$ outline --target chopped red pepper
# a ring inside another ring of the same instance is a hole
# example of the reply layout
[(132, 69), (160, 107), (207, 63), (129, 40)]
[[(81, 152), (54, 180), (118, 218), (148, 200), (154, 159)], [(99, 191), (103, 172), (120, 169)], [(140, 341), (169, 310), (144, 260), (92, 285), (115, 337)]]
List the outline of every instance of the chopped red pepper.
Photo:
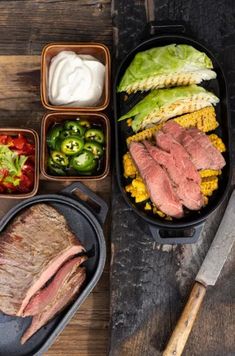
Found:
[[(0, 135), (0, 193), (7, 193), (22, 192), (27, 193), (32, 189), (34, 181), (35, 165), (35, 146), (28, 141), (29, 140), (20, 133), (17, 137), (6, 135)], [(12, 154), (17, 152), (17, 155)]]
[(5, 135), (0, 135), (0, 144), (3, 144), (9, 146), (14, 146), (14, 141), (12, 140), (14, 140), (11, 136)]
[(19, 150), (22, 150), (24, 147), (26, 143), (27, 145), (27, 140), (20, 134), (19, 133), (18, 138), (13, 138), (13, 143), (15, 148)]
[(8, 136), (6, 135), (0, 135), (0, 144), (7, 144), (7, 140)]

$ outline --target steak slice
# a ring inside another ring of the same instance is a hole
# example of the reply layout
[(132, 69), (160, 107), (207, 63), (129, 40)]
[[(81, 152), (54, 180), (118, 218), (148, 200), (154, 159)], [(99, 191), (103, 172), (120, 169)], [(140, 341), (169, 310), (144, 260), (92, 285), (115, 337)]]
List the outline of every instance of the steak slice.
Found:
[(38, 314), (33, 317), (32, 322), (28, 329), (26, 330), (21, 339), (21, 344), (23, 344), (36, 332), (44, 325), (62, 310), (74, 299), (76, 295), (79, 291), (86, 277), (85, 268), (79, 266), (81, 263), (80, 259), (74, 259), (72, 265), (67, 273), (62, 277), (60, 286), (47, 305), (42, 312)]
[(206, 151), (208, 150), (204, 149), (186, 130), (185, 131), (181, 136), (181, 142), (184, 147), (189, 154), (193, 163), (198, 170), (214, 168), (212, 168), (212, 162), (213, 164), (210, 154)]
[(62, 266), (49, 284), (35, 295), (31, 299), (24, 311), (23, 316), (33, 316), (40, 313), (51, 303), (55, 300), (58, 293), (58, 291), (63, 283), (66, 283), (66, 279), (70, 276), (71, 271), (76, 264), (77, 267), (87, 260), (87, 256), (79, 256), (81, 257), (76, 257), (71, 260), (67, 262)]
[(218, 170), (222, 169), (225, 165), (226, 163), (224, 158), (217, 148), (213, 146), (213, 145), (207, 135), (201, 131), (196, 128), (191, 128), (187, 130), (190, 135), (204, 148), (210, 156), (211, 160), (211, 163), (210, 168), (213, 169)]
[(173, 188), (169, 178), (165, 170), (152, 158), (143, 144), (135, 142), (131, 142), (129, 150), (132, 157), (138, 169), (140, 174), (144, 180), (148, 189), (150, 197), (152, 201), (161, 211), (170, 216), (174, 217), (179, 218), (183, 216), (183, 208), (181, 203), (178, 197)]
[(180, 142), (181, 138), (181, 134), (183, 133), (185, 129), (176, 122), (172, 120), (170, 120), (165, 124), (163, 125), (162, 130), (165, 133), (169, 134), (178, 142)]
[(223, 168), (225, 164), (225, 161), (221, 153), (214, 147), (209, 139), (206, 134), (196, 128), (185, 129), (175, 122), (171, 121), (164, 125), (162, 129), (164, 133), (169, 134), (178, 142), (181, 143), (189, 154), (193, 163), (198, 170), (205, 169), (215, 169), (215, 170)]
[(58, 211), (51, 206), (46, 204), (37, 204), (32, 206), (15, 218), (0, 236), (0, 310), (5, 313), (11, 315), (22, 316), (27, 305), (30, 300), (55, 274), (63, 264), (74, 256), (84, 251), (84, 248), (69, 228), (65, 219)]
[(181, 167), (177, 166), (177, 162), (172, 154), (173, 153), (168, 153), (162, 150), (157, 147), (152, 145), (146, 140), (144, 143), (150, 154), (159, 164), (165, 168), (172, 182), (176, 192), (182, 203), (186, 207), (191, 210), (199, 210), (202, 206), (204, 201), (201, 193), (199, 184), (193, 181), (188, 179), (186, 171)]
[(177, 166), (180, 170), (182, 172), (184, 172), (184, 176), (188, 179), (193, 181), (198, 184), (200, 184), (201, 180), (200, 176), (194, 164), (193, 164), (189, 155), (183, 146), (174, 139), (170, 134), (159, 131), (155, 136), (156, 142), (159, 147), (167, 152), (171, 153), (174, 159)]

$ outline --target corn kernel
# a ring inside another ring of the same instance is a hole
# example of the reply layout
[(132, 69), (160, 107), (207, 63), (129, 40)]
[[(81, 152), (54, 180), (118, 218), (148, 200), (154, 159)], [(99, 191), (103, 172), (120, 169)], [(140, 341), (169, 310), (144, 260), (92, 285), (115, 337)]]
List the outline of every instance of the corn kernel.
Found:
[(221, 138), (219, 137), (215, 134), (211, 134), (210, 136), (209, 134), (209, 139), (210, 139), (212, 144), (221, 152), (225, 152), (226, 150), (226, 148)]
[(217, 190), (218, 188), (218, 177), (206, 177), (208, 178), (203, 178), (201, 184), (201, 191), (204, 196), (211, 196), (213, 194), (214, 190)]
[(127, 178), (129, 177), (134, 178), (136, 176), (137, 172), (136, 166), (135, 165), (131, 157), (129, 152), (127, 152), (123, 157), (123, 163), (124, 173), (124, 177)]
[(208, 169), (206, 170), (200, 170), (199, 173), (202, 179), (203, 178), (217, 176), (221, 175), (222, 173), (222, 171), (220, 170), (216, 170)]
[(127, 126), (130, 127), (131, 127), (132, 123), (133, 120), (130, 118), (127, 120)]
[(151, 204), (148, 202), (147, 202), (144, 208), (146, 210), (152, 210)]

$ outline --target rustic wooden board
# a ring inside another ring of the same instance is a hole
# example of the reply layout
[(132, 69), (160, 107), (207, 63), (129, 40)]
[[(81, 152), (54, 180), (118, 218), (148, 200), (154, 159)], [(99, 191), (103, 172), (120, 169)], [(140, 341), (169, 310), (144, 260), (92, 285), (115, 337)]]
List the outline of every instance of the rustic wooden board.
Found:
[[(40, 56), (12, 56), (0, 56), (0, 119), (1, 127), (28, 127), (36, 129), (40, 134), (40, 124), (44, 111), (40, 104), (39, 98), (40, 72)], [(62, 355), (104, 355), (107, 349), (109, 310), (109, 261), (108, 259), (102, 278), (94, 290), (76, 314), (66, 329), (46, 354), (51, 355), (61, 354)], [(101, 196), (110, 204), (111, 175), (110, 174), (107, 178), (100, 182), (85, 182), (91, 189)], [(44, 193), (58, 192), (68, 184), (64, 183), (45, 182), (41, 180), (39, 192)], [(12, 207), (16, 204), (16, 201), (8, 200), (1, 200), (0, 205), (0, 218)], [(109, 247), (109, 231), (110, 221), (105, 226), (107, 241)], [(32, 113), (28, 110), (32, 107)]]
[[(198, 243), (194, 245), (174, 246), (166, 246), (161, 247), (154, 242), (145, 224), (126, 206), (114, 179), (113, 184), (112, 207), (112, 254), (111, 277), (111, 328), (110, 355), (141, 356), (156, 356), (161, 354), (186, 301), (195, 276), (215, 234), (224, 210), (224, 205), (210, 217), (206, 223)], [(165, 21), (170, 20), (186, 21), (198, 39), (208, 42), (218, 56), (226, 70), (230, 86), (230, 96), (234, 99), (235, 91), (234, 80), (235, 70), (235, 29), (233, 17), (235, 12), (235, 7), (232, 1), (220, 1), (216, 2), (199, 0), (194, 2), (174, 0), (170, 1), (155, 0), (139, 1), (129, 1), (127, 7), (125, 1), (120, 1), (113, 0), (112, 8), (114, 29), (116, 65), (120, 63), (123, 56), (143, 38), (143, 32), (146, 27), (147, 20)], [(234, 269), (235, 251), (234, 247), (216, 286), (209, 289), (202, 309), (199, 315), (183, 355), (229, 356), (235, 353), (235, 303)], [(235, 113), (234, 101), (230, 104), (233, 118)], [(235, 132), (233, 124), (233, 138)]]
[[(40, 103), (40, 55), (42, 47), (48, 43), (56, 41), (62, 42), (97, 41), (104, 43), (111, 49), (112, 39), (112, 32), (110, 10), (110, 0), (83, 0), (79, 1), (69, 0), (6, 0), (0, 2), (0, 127), (31, 127), (40, 132), (41, 119), (45, 112)], [(104, 273), (97, 286), (76, 314), (64, 331), (46, 354), (51, 356), (55, 355), (104, 356), (107, 352), (109, 313), (109, 261), (107, 261)], [(109, 203), (110, 200), (111, 175), (101, 182), (86, 184)], [(48, 193), (61, 191), (64, 185), (40, 180), (39, 193)], [(17, 201), (5, 200), (0, 200), (0, 219)], [(108, 249), (109, 251), (109, 231), (110, 221), (105, 226)]]
[(110, 0), (80, 0), (78, 1), (70, 0), (0, 0), (0, 27), (1, 39), (0, 54), (19, 54), (23, 55), (30, 54), (40, 54), (41, 50), (45, 43), (54, 42), (77, 42), (81, 41), (86, 42), (92, 41), (101, 42), (111, 46), (112, 42), (112, 29), (110, 13)]
[[(0, 93), (5, 92), (5, 97), (0, 100), (0, 110), (5, 110), (1, 116), (1, 127), (29, 127), (34, 128), (39, 132), (41, 119), (44, 113), (44, 110), (29, 112), (26, 108), (40, 105), (36, 92), (39, 92), (39, 75), (36, 75), (37, 80), (30, 88), (28, 83), (33, 81), (35, 73), (39, 73), (40, 56), (0, 56), (0, 67), (5, 75), (1, 74), (0, 83)], [(105, 271), (99, 283), (91, 295), (85, 302), (70, 323), (66, 332), (61, 335), (56, 342), (46, 354), (51, 355), (59, 354), (66, 355), (74, 354), (85, 355), (102, 355), (106, 352), (107, 346), (109, 311), (109, 262), (107, 261)], [(85, 182), (90, 188), (105, 199), (109, 204), (111, 178), (110, 176), (101, 182)], [(45, 193), (58, 192), (67, 184), (63, 183), (59, 183), (40, 181), (40, 193)], [(17, 201), (7, 200), (0, 203), (0, 219)], [(108, 238), (109, 230), (109, 224), (106, 225), (106, 235)], [(11, 104), (11, 110), (8, 110), (8, 103)], [(8, 99), (11, 94), (13, 99)], [(13, 82), (17, 83), (14, 88)], [(35, 96), (35, 101), (32, 100)], [(21, 79), (18, 80), (19, 75)]]

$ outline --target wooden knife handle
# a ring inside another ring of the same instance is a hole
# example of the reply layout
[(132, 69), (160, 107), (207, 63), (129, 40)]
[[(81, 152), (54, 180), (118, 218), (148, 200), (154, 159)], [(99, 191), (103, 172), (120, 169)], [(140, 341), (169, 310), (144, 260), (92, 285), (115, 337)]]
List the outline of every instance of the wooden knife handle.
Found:
[(164, 352), (163, 351), (163, 356), (180, 356), (183, 351), (188, 338), (193, 326), (195, 320), (206, 292), (206, 287), (200, 283), (196, 282), (193, 287), (189, 299), (177, 324), (170, 339)]

